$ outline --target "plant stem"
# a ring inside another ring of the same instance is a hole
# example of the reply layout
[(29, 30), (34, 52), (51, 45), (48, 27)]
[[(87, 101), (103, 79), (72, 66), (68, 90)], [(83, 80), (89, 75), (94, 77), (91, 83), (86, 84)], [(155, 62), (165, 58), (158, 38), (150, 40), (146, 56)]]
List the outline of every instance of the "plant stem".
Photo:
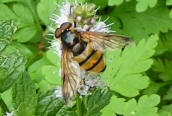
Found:
[(77, 114), (78, 116), (82, 116), (81, 101), (80, 97), (79, 99), (79, 94), (77, 94)]

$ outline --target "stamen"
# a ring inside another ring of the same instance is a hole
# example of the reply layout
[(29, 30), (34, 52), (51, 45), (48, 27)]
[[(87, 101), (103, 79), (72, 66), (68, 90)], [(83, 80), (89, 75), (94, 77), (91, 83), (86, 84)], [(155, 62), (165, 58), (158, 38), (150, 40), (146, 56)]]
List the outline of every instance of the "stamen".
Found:
[(49, 19), (55, 22), (56, 22), (56, 20), (50, 17)]
[(103, 22), (105, 23), (109, 18), (108, 16)]
[(99, 5), (95, 11), (96, 12), (99, 10), (100, 6)]
[(108, 27), (114, 24), (115, 23), (111, 23), (107, 25), (104, 27)]
[[(54, 36), (54, 34), (50, 33), (46, 35), (50, 36)], [(45, 37), (45, 39), (46, 39), (46, 38)]]

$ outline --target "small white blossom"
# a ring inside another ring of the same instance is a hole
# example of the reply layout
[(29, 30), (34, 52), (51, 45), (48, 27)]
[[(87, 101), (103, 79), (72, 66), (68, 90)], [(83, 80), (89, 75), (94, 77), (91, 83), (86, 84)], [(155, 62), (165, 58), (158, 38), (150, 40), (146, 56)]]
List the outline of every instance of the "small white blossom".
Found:
[[(101, 22), (98, 22), (94, 25), (93, 26), (89, 31), (95, 32), (99, 32), (106, 33), (114, 32), (115, 31), (111, 31), (108, 24), (107, 26), (104, 22), (100, 21)], [(113, 24), (113, 23), (112, 22), (112, 24)], [(111, 24), (110, 23), (110, 25), (111, 25)]]
[(10, 113), (6, 112), (6, 116), (14, 116), (14, 112), (12, 112)]
[(85, 84), (91, 87), (101, 87), (105, 86), (105, 85), (102, 80), (98, 77), (92, 76), (87, 76), (89, 77), (85, 78)]
[(66, 2), (61, 5), (63, 6), (58, 6), (58, 7), (60, 11), (60, 16), (53, 15), (56, 16), (55, 19), (56, 17), (55, 22), (57, 25), (58, 23), (58, 27), (59, 26), (64, 23), (67, 22), (71, 22), (69, 20), (69, 16), (71, 12), (71, 6), (69, 2)]
[(63, 97), (62, 96), (62, 88), (59, 86), (57, 86), (54, 92), (56, 97), (59, 98)]
[(82, 20), (82, 17), (81, 16), (77, 16), (77, 20), (80, 21)]
[(80, 85), (78, 88), (78, 93), (79, 91), (80, 95), (87, 95), (88, 91), (89, 93), (88, 89), (89, 91), (89, 86), (85, 85)]
[(56, 41), (52, 41), (51, 43), (51, 47), (49, 47), (55, 49), (55, 51), (59, 57), (60, 58), (61, 58), (62, 52), (62, 47), (61, 43), (57, 40)]

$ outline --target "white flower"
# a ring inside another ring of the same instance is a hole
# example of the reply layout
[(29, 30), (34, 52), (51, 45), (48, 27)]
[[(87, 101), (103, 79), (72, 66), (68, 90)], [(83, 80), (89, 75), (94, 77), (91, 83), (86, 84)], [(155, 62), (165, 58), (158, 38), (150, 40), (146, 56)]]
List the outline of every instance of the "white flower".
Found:
[(14, 116), (14, 112), (12, 112), (10, 113), (6, 112), (6, 116)]
[(89, 86), (85, 85), (80, 85), (78, 88), (78, 93), (79, 91), (80, 95), (87, 95), (88, 91), (89, 93), (88, 89), (89, 91)]
[(55, 14), (54, 13), (50, 19), (53, 20), (57, 25), (58, 23), (58, 27), (59, 26), (64, 23), (67, 22), (71, 22), (69, 20), (69, 16), (72, 11), (71, 12), (71, 7), (70, 3), (66, 1), (67, 2), (62, 3), (62, 6), (58, 6), (58, 9), (57, 9), (60, 14), (60, 16), (59, 16)]
[(62, 96), (62, 88), (59, 86), (57, 86), (54, 92), (56, 97), (59, 98), (63, 97)]
[(105, 33), (116, 32), (111, 30), (110, 29), (109, 25), (110, 26), (114, 23), (112, 23), (108, 25), (105, 24), (106, 19), (105, 21), (100, 21), (96, 23), (96, 24), (91, 27), (89, 31), (96, 32), (100, 32)]
[(60, 42), (58, 41), (60, 40), (53, 40), (55, 41), (51, 41), (51, 47), (48, 48), (53, 48), (55, 52), (55, 54), (56, 52), (59, 57), (60, 58), (61, 58), (62, 52), (62, 46)]
[(85, 84), (91, 87), (101, 87), (105, 86), (105, 85), (101, 79), (99, 78), (101, 77), (97, 77), (93, 75), (90, 76), (89, 75), (86, 79), (85, 77)]
[[(98, 16), (96, 16), (96, 11), (100, 8), (95, 9), (95, 5), (93, 4), (88, 6), (87, 3), (83, 4), (78, 4), (76, 1), (74, 5), (69, 5), (71, 4), (68, 1), (64, 2), (63, 2), (61, 6), (59, 4), (57, 9), (60, 14), (61, 15), (53, 14), (50, 19), (58, 26), (55, 27), (60, 27), (60, 25), (66, 22), (71, 22), (73, 24), (75, 20), (76, 26), (75, 28), (79, 31), (87, 31), (89, 27), (91, 27), (89, 31), (97, 32), (101, 32), (105, 33), (114, 32), (112, 31), (111, 31), (109, 26), (113, 24), (114, 23), (112, 23), (108, 25), (105, 24), (106, 20), (108, 20), (108, 18), (104, 21), (100, 21), (101, 19), (100, 17), (98, 21), (96, 21), (96, 20)], [(90, 15), (91, 13), (91, 17)], [(71, 25), (73, 26), (75, 25)]]

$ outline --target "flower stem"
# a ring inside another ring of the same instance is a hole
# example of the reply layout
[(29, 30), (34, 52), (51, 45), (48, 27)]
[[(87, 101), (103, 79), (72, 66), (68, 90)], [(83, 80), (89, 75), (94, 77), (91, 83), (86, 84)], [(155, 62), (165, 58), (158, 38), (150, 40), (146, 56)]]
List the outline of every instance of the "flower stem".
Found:
[(80, 96), (81, 95), (77, 94), (77, 114), (78, 116), (82, 116), (82, 111), (81, 106), (82, 100), (81, 102)]

